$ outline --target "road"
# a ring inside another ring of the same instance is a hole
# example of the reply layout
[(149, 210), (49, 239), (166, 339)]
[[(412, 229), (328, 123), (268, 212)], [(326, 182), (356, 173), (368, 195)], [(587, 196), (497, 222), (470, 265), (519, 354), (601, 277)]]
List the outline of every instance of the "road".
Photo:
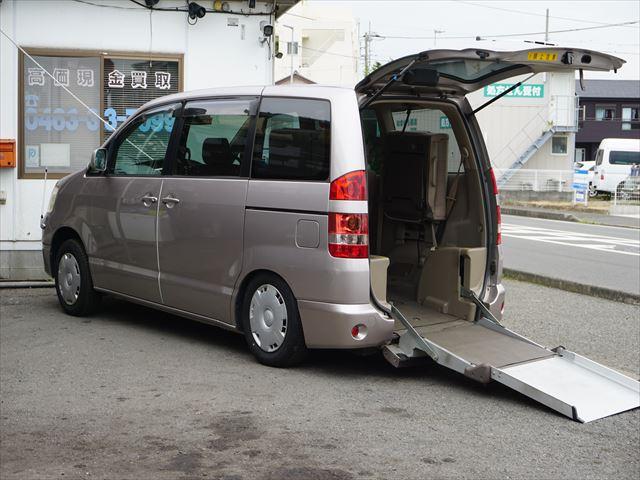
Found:
[[(483, 386), (438, 366), (396, 370), (378, 355), (363, 357), (347, 352), (318, 351), (301, 367), (287, 370), (264, 367), (253, 360), (241, 336), (121, 301), (106, 301), (102, 310), (90, 318), (77, 318), (62, 314), (52, 289), (0, 290), (0, 479), (74, 479), (306, 479), (493, 479), (498, 478), (637, 479), (640, 473), (640, 409), (586, 424), (578, 424), (500, 385)], [(640, 369), (639, 307), (508, 280), (505, 325), (549, 346), (561, 345), (637, 377)]]
[(640, 230), (627, 228), (602, 226), (515, 216), (504, 215), (502, 227), (503, 237), (504, 267), (571, 281), (608, 288), (629, 293), (640, 294)]

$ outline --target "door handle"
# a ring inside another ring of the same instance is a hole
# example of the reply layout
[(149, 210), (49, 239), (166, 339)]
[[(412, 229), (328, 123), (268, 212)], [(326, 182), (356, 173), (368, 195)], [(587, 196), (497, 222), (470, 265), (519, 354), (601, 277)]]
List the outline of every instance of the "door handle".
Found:
[(171, 196), (170, 194), (169, 196), (163, 197), (162, 200), (163, 204), (168, 208), (173, 208), (176, 204), (180, 203), (180, 199)]
[(141, 199), (142, 203), (147, 207), (149, 207), (158, 202), (158, 198), (150, 194), (145, 194)]

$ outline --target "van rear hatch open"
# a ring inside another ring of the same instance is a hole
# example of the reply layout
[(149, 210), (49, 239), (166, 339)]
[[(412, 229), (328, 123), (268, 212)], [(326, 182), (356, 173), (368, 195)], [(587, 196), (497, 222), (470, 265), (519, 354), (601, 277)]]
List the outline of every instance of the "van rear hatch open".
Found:
[[(403, 81), (396, 81), (387, 89), (387, 93), (412, 95), (430, 93), (457, 95), (464, 95), (506, 78), (526, 74), (580, 70), (615, 71), (626, 62), (622, 59), (603, 53), (582, 49), (550, 47), (549, 48), (514, 51), (496, 51), (481, 49), (449, 50), (437, 50), (427, 51), (404, 57), (384, 65), (370, 74), (355, 86), (356, 93), (370, 94), (387, 84), (390, 80), (413, 62)], [(433, 85), (433, 76), (425, 74), (425, 71), (438, 73), (437, 85)]]
[[(373, 301), (395, 319), (398, 339), (384, 348), (385, 358), (396, 367), (410, 364), (424, 357), (482, 383), (499, 382), (577, 421), (588, 422), (640, 406), (640, 385), (638, 381), (561, 347), (549, 349), (506, 328), (495, 317), (478, 295), (486, 290), (483, 285), (486, 251), (491, 249), (433, 246), (430, 262), (439, 264), (431, 273), (422, 276), (427, 285), (417, 285), (417, 291), (427, 291), (428, 295), (417, 294), (417, 298), (397, 298), (395, 304), (386, 303), (386, 270), (390, 262), (384, 257), (372, 256), (370, 262)], [(551, 47), (511, 52), (499, 52), (480, 49), (428, 51), (402, 58), (381, 67), (360, 82), (355, 88), (363, 96), (361, 106), (374, 96), (381, 100), (401, 96), (406, 98), (428, 96), (463, 96), (494, 82), (517, 75), (576, 70), (616, 70), (624, 64), (623, 59), (588, 50)]]

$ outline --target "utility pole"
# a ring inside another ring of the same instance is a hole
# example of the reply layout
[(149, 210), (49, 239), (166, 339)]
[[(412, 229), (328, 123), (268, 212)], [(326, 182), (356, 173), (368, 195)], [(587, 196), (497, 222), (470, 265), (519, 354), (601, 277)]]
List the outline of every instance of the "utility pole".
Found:
[(282, 24), (282, 26), (291, 30), (291, 41), (289, 44), (290, 64), (290, 84), (294, 84), (294, 50), (297, 55), (297, 45), (295, 41), (294, 34), (294, 27)]
[(445, 33), (445, 31), (443, 30), (434, 29), (433, 31), (434, 33), (434, 48), (436, 47), (437, 39), (437, 34)]
[(366, 77), (371, 71), (371, 44), (374, 38), (378, 38), (383, 39), (384, 37), (374, 32), (371, 32), (371, 25), (369, 22), (369, 30), (364, 35), (364, 43), (365, 41), (364, 50), (364, 73)]
[(549, 10), (547, 7), (546, 11), (546, 15), (545, 32), (545, 43), (548, 43), (549, 41)]
[(371, 30), (371, 22), (369, 22), (368, 32), (365, 33), (364, 37), (365, 41), (364, 66), (364, 73), (366, 77), (369, 74), (370, 68), (370, 52)]

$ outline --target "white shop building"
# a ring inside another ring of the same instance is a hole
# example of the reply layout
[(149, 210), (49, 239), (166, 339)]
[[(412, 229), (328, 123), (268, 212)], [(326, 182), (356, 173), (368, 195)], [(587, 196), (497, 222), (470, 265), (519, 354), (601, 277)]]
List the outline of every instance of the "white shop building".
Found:
[[(298, 0), (257, 1), (253, 0), (200, 1), (193, 6), (193, 18), (189, 17), (185, 0), (140, 0), (136, 3), (120, 0), (0, 0), (0, 119), (0, 148), (15, 150), (15, 165), (9, 162), (10, 152), (3, 152), (0, 174), (0, 279), (39, 279), (43, 277), (39, 221), (43, 199), (46, 203), (56, 179), (86, 166), (92, 152), (110, 134), (110, 129), (60, 86), (65, 86), (111, 126), (117, 127), (141, 105), (151, 99), (174, 92), (219, 86), (271, 84), (274, 78), (274, 39), (264, 35), (264, 25), (274, 25), (277, 18)], [(35, 62), (17, 48), (14, 42), (32, 56)], [(48, 181), (44, 182), (45, 167), (48, 172)]]

